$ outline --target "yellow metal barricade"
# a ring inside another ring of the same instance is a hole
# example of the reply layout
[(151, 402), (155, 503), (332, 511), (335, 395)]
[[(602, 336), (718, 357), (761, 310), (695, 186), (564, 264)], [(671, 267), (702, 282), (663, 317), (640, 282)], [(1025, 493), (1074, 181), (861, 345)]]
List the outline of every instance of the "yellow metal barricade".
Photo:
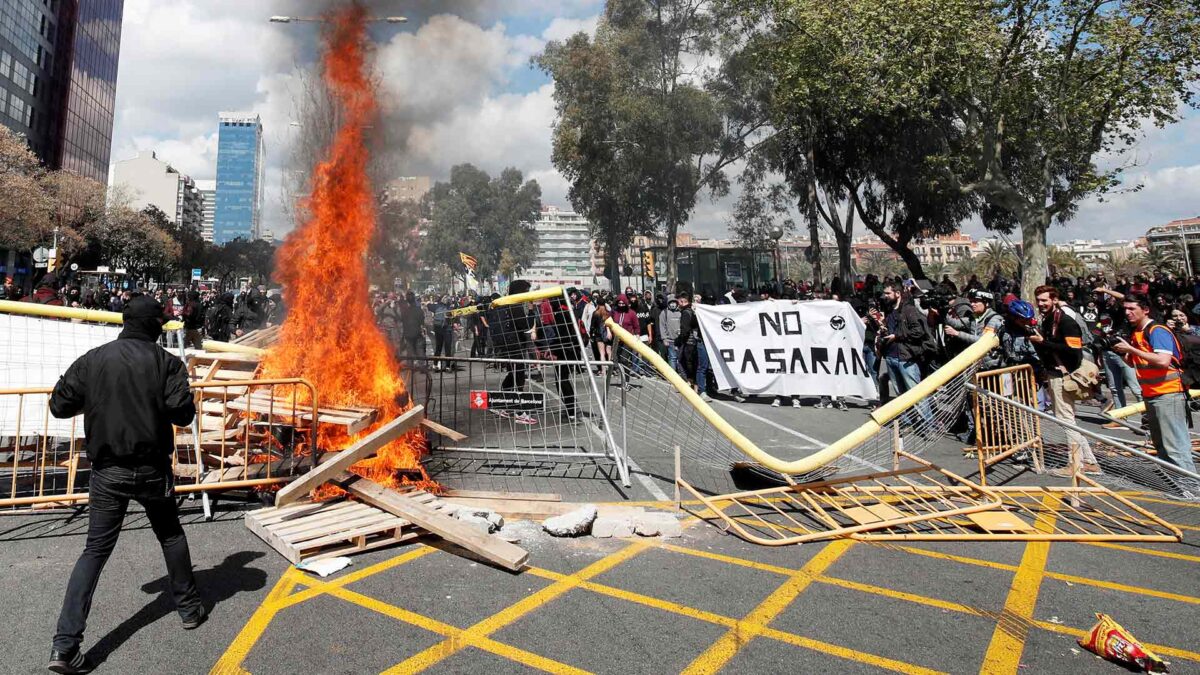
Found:
[[(190, 427), (175, 428), (175, 441), (171, 463), (178, 493), (249, 489), (285, 483), (312, 464), (313, 450), (317, 445), (318, 395), (315, 386), (302, 378), (196, 382), (190, 385), (196, 398), (197, 417)], [(86, 482), (82, 475), (91, 469), (84, 447), (81, 416), (64, 421), (51, 417), (48, 405), (52, 387), (0, 389), (0, 509), (51, 508), (87, 501)]]
[[(975, 415), (976, 451), (979, 463), (980, 483), (986, 485), (986, 469), (1004, 459), (1021, 452), (1029, 452), (1033, 460), (1035, 470), (1040, 473), (1043, 469), (1044, 451), (1041, 432), (1041, 421), (1037, 417), (1014, 406), (1001, 406), (988, 397), (975, 394), (974, 411)], [(1032, 367), (1026, 364), (1017, 366), (981, 372), (975, 375), (975, 386), (981, 389), (1032, 408), (1037, 408), (1037, 386)]]

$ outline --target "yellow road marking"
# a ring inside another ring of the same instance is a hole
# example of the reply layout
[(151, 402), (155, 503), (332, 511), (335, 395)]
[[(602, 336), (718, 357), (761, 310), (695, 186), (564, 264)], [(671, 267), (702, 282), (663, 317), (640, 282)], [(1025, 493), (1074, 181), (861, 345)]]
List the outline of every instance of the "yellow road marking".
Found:
[(1200, 556), (1195, 556), (1177, 553), (1169, 551), (1160, 551), (1112, 543), (1094, 542), (1088, 542), (1090, 546), (1100, 547), (1146, 555), (1173, 559), (1186, 561), (1196, 563), (1200, 563)]
[(280, 578), (210, 671), (210, 675), (240, 675), (246, 672), (241, 668), (241, 664), (279, 609), (278, 601), (289, 593), (296, 583), (295, 577), (299, 574), (294, 567), (289, 567)]
[[(936, 673), (929, 670), (903, 662), (851, 649), (838, 645), (800, 636), (771, 628), (762, 628), (760, 636), (847, 659), (905, 673)], [(739, 625), (739, 620), (677, 603), (589, 581), (579, 583), (579, 588), (600, 594), (733, 629)], [(561, 573), (530, 567), (527, 571), (537, 576), (554, 580), (565, 578)], [(794, 574), (796, 570), (787, 570), (787, 574)]]
[(670, 544), (658, 543), (651, 545), (661, 549), (696, 557), (704, 558), (741, 566), (788, 576), (795, 574), (797, 570), (721, 554)]
[[(1050, 571), (1045, 571), (1044, 577), (1072, 584), (1077, 584), (1134, 594), (1165, 599), (1193, 604), (1200, 604), (1200, 597), (1184, 595), (1131, 585)], [(962, 556), (958, 556), (912, 547), (902, 546), (897, 548), (908, 553), (952, 561), (957, 563), (1009, 571), (1018, 570), (1017, 566)]]
[(1138, 501), (1175, 506), (1191, 508), (1200, 508), (1200, 503), (1191, 503), (1167, 500), (1141, 496), (1130, 496), (1129, 499)]
[(405, 660), (384, 672), (385, 674), (412, 673), (419, 672), (455, 653), (469, 644), (469, 640), (488, 637), (492, 633), (514, 622), (540, 606), (578, 586), (584, 581), (601, 574), (647, 550), (649, 546), (640, 542), (635, 542), (579, 571), (565, 577), (466, 629), (461, 635), (438, 643)]
[(470, 645), (530, 667), (553, 673), (583, 674), (587, 672), (530, 652), (483, 637), (475, 637), (467, 634), (463, 629), (344, 588), (328, 590), (328, 594), (351, 603), (438, 634), (445, 637), (462, 640)]
[[(997, 622), (979, 673), (988, 675), (1017, 674), (1028, 631), (1028, 626), (1033, 617), (1050, 547), (1050, 542), (1028, 542), (1020, 564), (1014, 577), (1000, 617)], [(1049, 512), (1038, 515), (1035, 527), (1042, 532), (1053, 531), (1055, 517), (1053, 507), (1056, 500), (1051, 494), (1043, 497), (1043, 504)]]
[(715, 643), (691, 662), (684, 672), (690, 675), (715, 673), (725, 666), (741, 648), (755, 637), (808, 587), (816, 576), (821, 574), (854, 545), (853, 540), (839, 540), (829, 544), (800, 569), (792, 573), (789, 579), (773, 592)]
[[(288, 568), (210, 671), (210, 675), (231, 675), (245, 673), (241, 664), (277, 613), (281, 610), (321, 594), (413, 560), (436, 550), (425, 545), (396, 557), (357, 571), (328, 583), (308, 579), (294, 567)], [(298, 593), (289, 594), (299, 582), (310, 587)]]
[(902, 673), (910, 673), (918, 675), (937, 675), (942, 672), (887, 658), (865, 653), (813, 639), (807, 638), (765, 626), (759, 635), (797, 646), (820, 652)]

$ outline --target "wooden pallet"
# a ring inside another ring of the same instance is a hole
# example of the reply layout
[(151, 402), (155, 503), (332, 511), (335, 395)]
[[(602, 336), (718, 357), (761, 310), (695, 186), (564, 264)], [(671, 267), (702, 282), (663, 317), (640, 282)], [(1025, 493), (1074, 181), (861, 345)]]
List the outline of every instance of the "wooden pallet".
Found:
[(366, 551), (400, 543), (417, 537), (419, 532), (406, 520), (370, 505), (354, 501), (341, 500), (321, 503), (307, 502), (280, 507), (264, 508), (245, 514), (245, 523), (249, 529), (275, 549), (293, 564)]

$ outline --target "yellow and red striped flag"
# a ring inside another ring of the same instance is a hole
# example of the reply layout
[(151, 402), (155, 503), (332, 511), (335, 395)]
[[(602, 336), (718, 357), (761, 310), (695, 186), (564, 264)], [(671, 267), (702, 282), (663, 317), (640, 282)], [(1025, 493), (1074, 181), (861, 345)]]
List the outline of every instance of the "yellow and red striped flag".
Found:
[(477, 266), (477, 259), (474, 257), (460, 251), (460, 259), (462, 263), (473, 274)]

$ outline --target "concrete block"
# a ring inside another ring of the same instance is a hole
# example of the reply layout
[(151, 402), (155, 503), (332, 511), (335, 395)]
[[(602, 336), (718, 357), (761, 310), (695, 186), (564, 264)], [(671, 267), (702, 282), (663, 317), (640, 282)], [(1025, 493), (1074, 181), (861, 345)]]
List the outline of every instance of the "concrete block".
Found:
[(682, 528), (678, 519), (673, 514), (650, 512), (634, 518), (633, 524), (636, 534), (643, 536), (658, 536), (666, 538), (676, 538), (682, 536)]
[(489, 521), (471, 514), (463, 514), (457, 517), (459, 521), (477, 528), (484, 534), (488, 534), (492, 532), (492, 526)]
[(633, 519), (629, 517), (620, 517), (598, 516), (593, 523), (591, 533), (593, 537), (602, 538), (610, 538), (615, 537), (619, 538), (632, 537), (634, 533)]
[(447, 515), (451, 515), (457, 519), (474, 523), (475, 520), (483, 520), (489, 524), (489, 532), (493, 533), (504, 527), (504, 520), (501, 515), (488, 509), (472, 507), (456, 506), (444, 511)]
[(596, 505), (588, 504), (562, 515), (546, 519), (543, 523), (543, 529), (552, 536), (561, 537), (574, 537), (588, 534), (594, 521), (597, 517), (598, 511)]

